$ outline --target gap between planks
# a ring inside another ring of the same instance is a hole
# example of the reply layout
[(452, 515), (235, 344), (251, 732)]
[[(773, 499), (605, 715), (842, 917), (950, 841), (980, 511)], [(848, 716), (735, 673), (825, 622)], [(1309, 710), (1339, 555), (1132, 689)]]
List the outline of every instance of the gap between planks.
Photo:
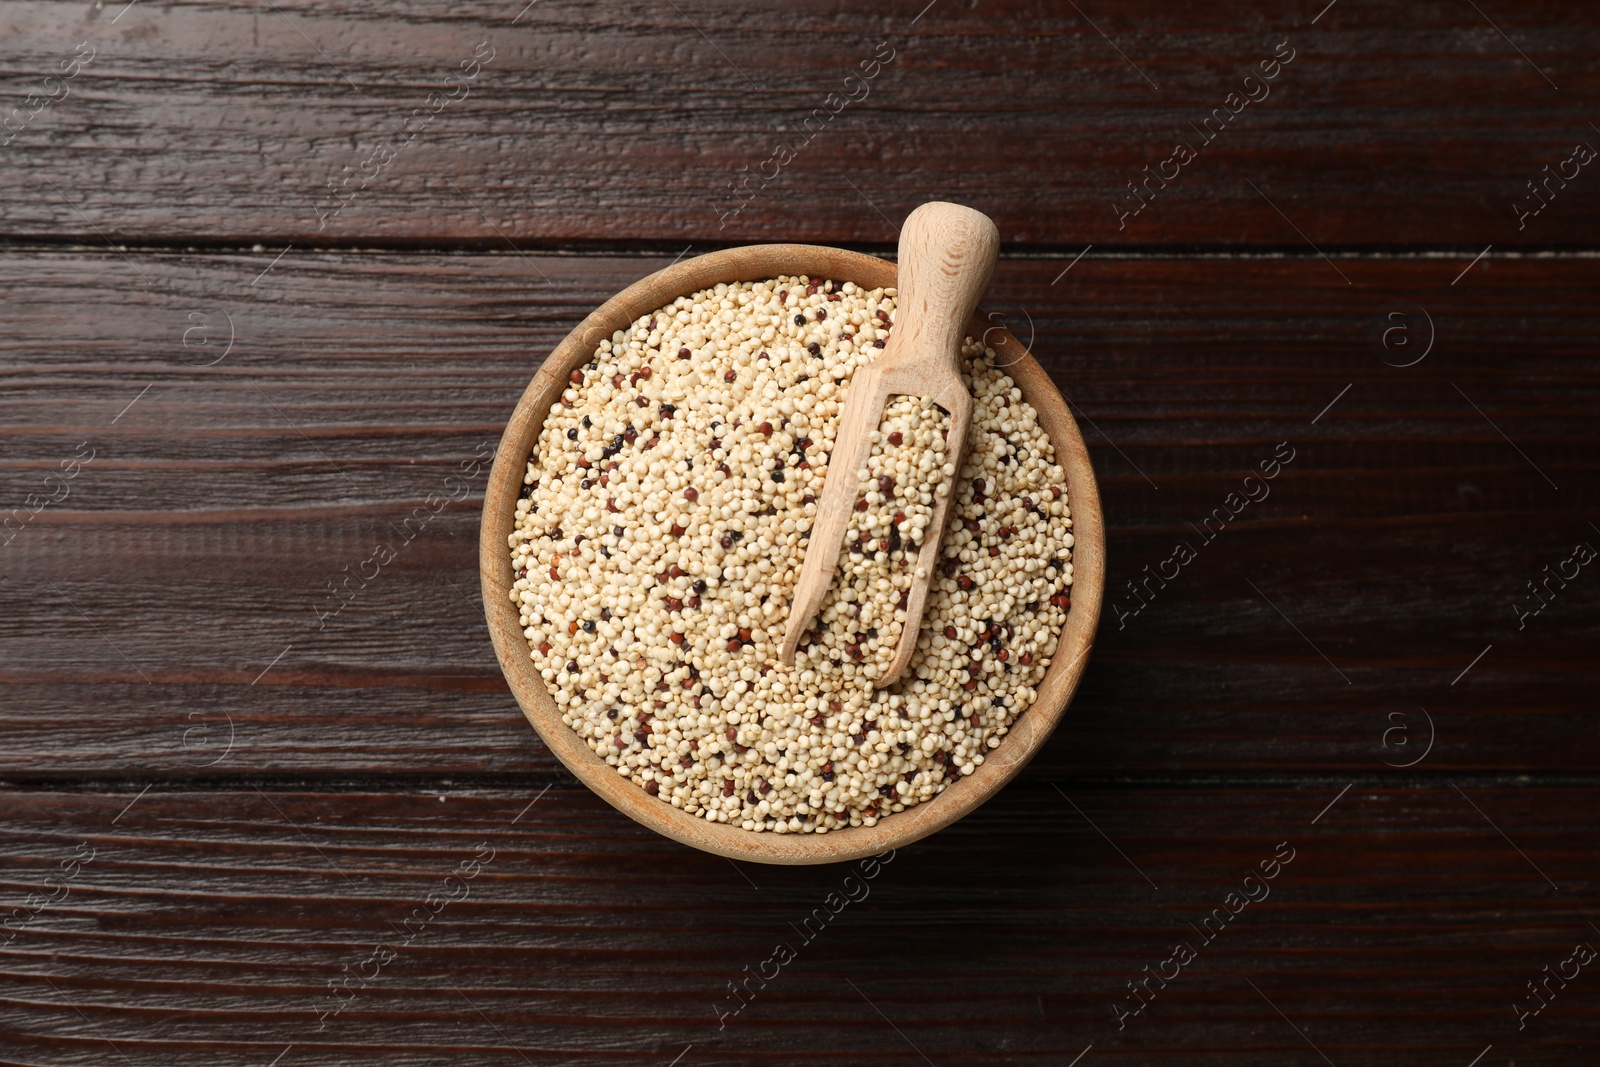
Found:
[[(410, 241), (367, 243), (361, 240), (323, 245), (294, 245), (295, 255), (448, 256), (583, 258), (657, 258), (692, 251), (696, 254), (781, 241), (777, 235), (760, 241), (691, 243), (688, 249), (680, 249), (672, 239), (659, 242), (524, 242), (514, 249), (477, 239), (445, 243)], [(282, 237), (238, 238), (224, 240), (168, 239), (119, 239), (92, 241), (76, 234), (53, 237), (34, 235), (24, 238), (0, 236), (0, 255), (67, 254), (101, 257), (133, 254), (150, 256), (237, 255), (269, 257), (285, 243)], [(1073, 262), (1079, 258), (1124, 260), (1321, 260), (1323, 255), (1300, 246), (1138, 245), (1095, 244), (1086, 257), (1083, 246), (1001, 244), (1000, 261)], [(1450, 261), (1482, 254), (1482, 249), (1450, 246), (1422, 247), (1327, 246), (1321, 251), (1332, 259), (1384, 261)], [(1600, 258), (1600, 247), (1531, 246), (1496, 250), (1491, 258), (1506, 260), (1586, 260)], [(897, 251), (893, 244), (879, 243), (837, 243), (840, 248), (893, 260)], [(800, 237), (782, 239), (794, 243), (811, 243)]]
[[(185, 777), (170, 773), (155, 772), (134, 778), (83, 778), (16, 775), (0, 779), (0, 793), (134, 795), (153, 789), (166, 795), (268, 791), (283, 793), (451, 795), (460, 797), (493, 796), (551, 788), (577, 791), (586, 788), (575, 779), (558, 771), (536, 773), (433, 776), (413, 775), (343, 777), (243, 775), (228, 777)], [(1455, 786), (1480, 789), (1600, 789), (1600, 773), (1517, 771), (1478, 773), (1451, 772), (1448, 768), (1433, 772), (1401, 773), (1389, 771), (1219, 773), (1187, 776), (1164, 774), (1061, 778), (1073, 788), (1105, 792), (1175, 789), (1192, 790), (1318, 789), (1443, 790)], [(1023, 776), (1006, 786), (1010, 793), (1049, 792), (1058, 780)]]

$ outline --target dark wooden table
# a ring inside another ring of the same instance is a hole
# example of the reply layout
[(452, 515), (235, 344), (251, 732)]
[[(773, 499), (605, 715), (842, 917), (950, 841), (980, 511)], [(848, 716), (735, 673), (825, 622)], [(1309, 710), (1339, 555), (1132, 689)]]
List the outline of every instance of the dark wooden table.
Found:
[[(6, 1065), (621, 1064), (1589, 1065), (1600, 1049), (1598, 721), (1600, 359), (1600, 13), (1591, 3), (1469, 2), (906, 0), (889, 9), (821, 3), (309, 0), (17, 3), (0, 8), (0, 240), (0, 780), (0, 1062)], [(795, 239), (892, 252), (896, 219), (928, 198), (963, 200), (997, 219), (1005, 250), (987, 306), (1031, 343), (1079, 414), (1100, 475), (1110, 542), (1108, 608), (1081, 693), (1041, 758), (985, 809), (871, 871), (741, 866), (658, 839), (602, 804), (556, 765), (511, 701), (490, 649), (475, 586), (479, 495), (451, 504), (335, 618), (327, 588), (498, 432), (542, 354), (607, 294), (678, 257), (736, 243)], [(1293, 453), (1264, 499), (1199, 529), (1277, 449)], [(772, 976), (778, 942), (796, 957)]]

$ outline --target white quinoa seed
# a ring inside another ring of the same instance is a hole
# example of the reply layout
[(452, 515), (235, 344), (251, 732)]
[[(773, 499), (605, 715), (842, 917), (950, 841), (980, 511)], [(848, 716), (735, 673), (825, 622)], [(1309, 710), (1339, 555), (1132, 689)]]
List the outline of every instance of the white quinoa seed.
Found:
[(791, 669), (777, 658), (850, 374), (880, 351), (893, 323), (895, 291), (788, 276), (715, 287), (675, 301), (603, 341), (551, 409), (529, 461), (509, 547), (517, 579), (512, 590), (531, 655), (566, 723), (618, 772), (665, 802), (706, 819), (757, 832), (818, 832), (868, 824), (926, 800), (977, 768), (1034, 700), (1070, 607), (1072, 524), (1062, 470), (1032, 408), (983, 346), (967, 338), (961, 355), (975, 403), (968, 458), (956, 477), (950, 516), (908, 675), (886, 690), (872, 687), (894, 657), (904, 620), (903, 603), (945, 464), (947, 414), (922, 398), (892, 397), (876, 435), (832, 587)]

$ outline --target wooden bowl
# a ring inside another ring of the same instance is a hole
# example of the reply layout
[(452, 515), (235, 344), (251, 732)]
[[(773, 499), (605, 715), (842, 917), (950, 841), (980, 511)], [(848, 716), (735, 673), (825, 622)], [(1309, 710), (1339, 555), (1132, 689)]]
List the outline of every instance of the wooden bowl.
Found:
[(896, 285), (896, 265), (873, 257), (825, 246), (774, 244), (718, 251), (673, 265), (632, 284), (596, 310), (553, 350), (520, 398), (500, 442), (487, 485), (480, 536), (480, 574), (488, 624), (500, 665), (524, 714), (557, 758), (590, 789), (630, 818), (678, 842), (734, 859), (777, 864), (810, 864), (850, 861), (912, 843), (964, 817), (1012, 779), (1050, 737), (1079, 683), (1098, 623), (1104, 578), (1104, 536), (1097, 486), (1085, 445), (1066, 404), (1041, 367), (1011, 334), (975, 317), (968, 334), (979, 338), (987, 331), (991, 348), (1021, 354), (1007, 370), (1036, 411), (1065, 472), (1075, 538), (1072, 604), (1053, 660), (1034, 702), (974, 773), (956, 781), (932, 800), (880, 819), (875, 825), (812, 833), (757, 833), (695, 817), (656, 798), (606, 764), (563, 720), (531, 658), (518, 613), (508, 594), (514, 582), (508, 543), (525, 468), (546, 414), (568, 384), (570, 372), (588, 362), (600, 340), (674, 300), (720, 283), (761, 280), (782, 274), (850, 281), (870, 289)]

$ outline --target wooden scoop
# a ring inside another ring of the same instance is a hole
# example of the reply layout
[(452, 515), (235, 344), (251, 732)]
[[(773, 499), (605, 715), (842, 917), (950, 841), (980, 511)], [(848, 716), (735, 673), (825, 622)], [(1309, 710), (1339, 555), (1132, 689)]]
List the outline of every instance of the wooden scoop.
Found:
[[(912, 212), (899, 236), (897, 320), (882, 355), (853, 374), (796, 591), (781, 652), (782, 663), (792, 665), (799, 641), (821, 606), (833, 578), (859, 485), (858, 473), (871, 453), (871, 439), (890, 395), (928, 397), (950, 415), (946, 461), (958, 475), (964, 460), (973, 404), (960, 370), (960, 348), (969, 321), (993, 274), (999, 239), (994, 222), (978, 211), (952, 203), (930, 202)], [(920, 546), (896, 658), (874, 685), (885, 687), (901, 678), (914, 652), (929, 585), (936, 567), (955, 479), (950, 477), (945, 495), (934, 495), (931, 523)]]

